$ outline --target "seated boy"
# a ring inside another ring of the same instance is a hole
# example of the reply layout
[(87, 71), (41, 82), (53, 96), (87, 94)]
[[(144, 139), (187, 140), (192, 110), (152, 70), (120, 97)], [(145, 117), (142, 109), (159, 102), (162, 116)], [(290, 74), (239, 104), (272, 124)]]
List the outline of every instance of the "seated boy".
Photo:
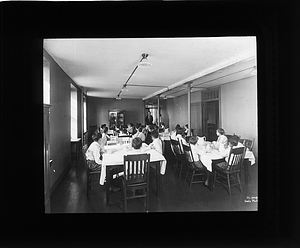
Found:
[(150, 148), (155, 150), (161, 154), (163, 154), (162, 147), (162, 142), (159, 137), (159, 134), (157, 130), (155, 130), (151, 132), (152, 141), (153, 142), (149, 144), (149, 146)]
[(102, 155), (104, 152), (104, 150), (102, 146), (101, 141), (102, 134), (100, 133), (96, 133), (92, 135), (92, 137), (93, 141), (87, 150), (86, 153), (87, 164), (90, 170), (101, 170), (102, 159)]
[(205, 152), (201, 147), (197, 145), (198, 138), (194, 136), (191, 136), (189, 140), (192, 153), (194, 161), (195, 166), (199, 168), (203, 168), (204, 166), (200, 160), (200, 156), (205, 154)]

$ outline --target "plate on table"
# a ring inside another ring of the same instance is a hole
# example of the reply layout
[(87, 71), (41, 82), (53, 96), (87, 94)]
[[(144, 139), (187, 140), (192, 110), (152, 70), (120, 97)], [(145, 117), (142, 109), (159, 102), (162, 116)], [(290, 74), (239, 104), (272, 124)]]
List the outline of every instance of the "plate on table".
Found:
[(116, 149), (108, 149), (106, 150), (108, 154), (112, 154), (116, 152), (118, 150)]

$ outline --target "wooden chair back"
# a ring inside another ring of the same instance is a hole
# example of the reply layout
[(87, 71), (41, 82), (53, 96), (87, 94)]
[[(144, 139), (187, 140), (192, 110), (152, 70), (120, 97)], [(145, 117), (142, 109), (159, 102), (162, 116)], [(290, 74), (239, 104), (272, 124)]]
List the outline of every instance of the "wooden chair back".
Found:
[(239, 140), (241, 137), (241, 136), (234, 133), (232, 134), (225, 134), (225, 135), (227, 138), (228, 140), (231, 136), (235, 135), (238, 136)]
[(171, 143), (171, 148), (175, 155), (176, 156), (181, 155), (182, 153), (180, 145), (178, 140), (176, 140), (170, 139)]
[(124, 179), (125, 185), (139, 184), (138, 185), (145, 184), (149, 185), (149, 178), (150, 154), (138, 154), (124, 155), (124, 165), (123, 163)]
[(245, 153), (246, 149), (245, 147), (238, 147), (240, 148), (235, 148), (230, 150), (228, 158), (228, 166), (227, 170), (228, 170), (231, 172), (239, 172), (240, 170), (240, 168), (244, 160)]
[(163, 141), (160, 137), (160, 139), (162, 146), (162, 155), (166, 154), (165, 153), (165, 141)]
[(187, 146), (187, 145), (182, 144), (185, 156), (188, 162), (192, 168), (196, 167), (194, 165), (194, 160), (192, 152), (190, 145)]
[(239, 140), (240, 142), (241, 143), (247, 148), (251, 151), (252, 151), (254, 143), (254, 141), (255, 139), (250, 140), (252, 139), (241, 139)]

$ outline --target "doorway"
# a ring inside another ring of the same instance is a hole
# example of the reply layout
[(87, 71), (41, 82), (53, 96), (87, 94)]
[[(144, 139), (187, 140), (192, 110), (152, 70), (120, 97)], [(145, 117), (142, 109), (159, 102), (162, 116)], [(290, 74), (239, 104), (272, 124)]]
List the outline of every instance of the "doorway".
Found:
[(219, 114), (219, 108), (220, 110), (219, 101), (219, 89), (217, 89), (213, 91), (206, 91), (202, 93), (202, 119), (203, 135), (205, 135), (208, 141), (213, 141), (217, 140), (216, 130), (219, 126), (220, 125)]
[(197, 102), (199, 103), (195, 103), (191, 104), (191, 133), (192, 131), (194, 132), (190, 134), (195, 136), (197, 135), (200, 136), (204, 136), (202, 135), (201, 120), (201, 102)]

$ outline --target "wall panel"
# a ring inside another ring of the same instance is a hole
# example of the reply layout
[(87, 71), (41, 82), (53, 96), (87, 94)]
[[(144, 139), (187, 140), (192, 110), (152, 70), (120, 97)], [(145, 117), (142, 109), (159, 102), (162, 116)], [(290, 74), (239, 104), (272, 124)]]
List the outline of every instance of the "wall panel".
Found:
[(88, 125), (95, 125), (99, 126), (104, 123), (108, 124), (108, 110), (116, 109), (125, 110), (125, 122), (126, 124), (130, 122), (135, 123), (141, 122), (140, 123), (144, 124), (143, 112), (144, 110), (144, 104), (143, 100), (131, 99), (125, 99), (119, 100), (106, 98), (87, 97), (89, 98), (88, 103)]
[(258, 121), (257, 118), (257, 82), (256, 77), (251, 77), (245, 79), (227, 84), (221, 85), (221, 110), (222, 126), (228, 134), (234, 133), (239, 135), (243, 138), (247, 138), (251, 139), (255, 137), (254, 152), (258, 157), (258, 129), (257, 125)]
[(50, 103), (52, 107), (50, 109), (50, 157), (53, 161), (52, 166), (49, 171), (50, 181), (50, 187), (52, 187), (64, 171), (71, 161), (70, 128), (71, 123), (70, 110), (70, 85), (72, 81), (68, 76), (56, 63), (47, 52), (44, 52), (44, 55), (50, 63), (50, 96), (51, 98)]

